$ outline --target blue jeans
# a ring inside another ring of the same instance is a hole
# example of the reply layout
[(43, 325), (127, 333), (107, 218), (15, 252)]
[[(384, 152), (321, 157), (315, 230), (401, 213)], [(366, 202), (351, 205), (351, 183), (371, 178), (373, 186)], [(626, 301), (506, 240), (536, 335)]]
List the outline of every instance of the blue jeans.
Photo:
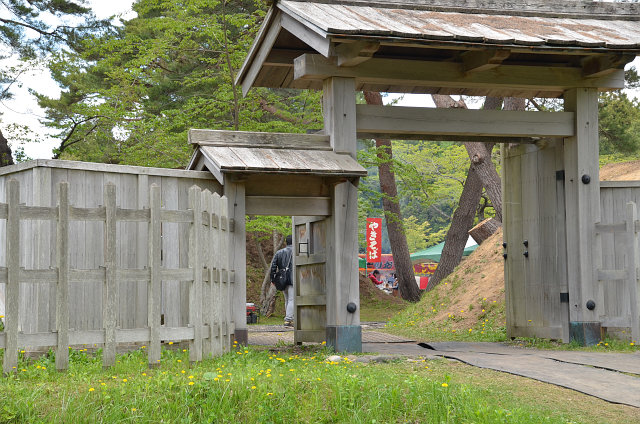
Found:
[(288, 285), (284, 291), (283, 291), (285, 303), (285, 316), (284, 321), (294, 321), (294, 299), (295, 291), (293, 285)]

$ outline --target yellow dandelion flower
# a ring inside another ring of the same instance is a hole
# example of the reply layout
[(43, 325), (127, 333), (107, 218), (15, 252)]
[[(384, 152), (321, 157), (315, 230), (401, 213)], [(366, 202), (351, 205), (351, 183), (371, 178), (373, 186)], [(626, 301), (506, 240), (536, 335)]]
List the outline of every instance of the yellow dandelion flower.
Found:
[[(46, 367), (44, 366), (41, 368), (44, 370), (46, 370)], [(15, 367), (14, 366), (14, 368), (15, 368)]]
[(173, 345), (173, 342), (170, 342), (167, 344), (172, 345)]
[(192, 381), (187, 384), (191, 385), (189, 386), (194, 385), (194, 382)]
[(89, 387), (89, 392), (91, 392), (95, 391), (95, 390), (92, 386), (90, 389)]
[(24, 354), (25, 352), (25, 350), (21, 350), (20, 353)]
[(181, 370), (181, 373), (184, 374), (187, 372), (185, 370)]
[(442, 385), (440, 386), (444, 387), (448, 387), (448, 384), (446, 383), (442, 383)]
[(270, 396), (274, 395), (272, 394), (274, 393), (268, 393), (265, 395)]
[(251, 390), (257, 389), (256, 388), (256, 386), (251, 386)]
[(125, 378), (121, 381), (125, 382), (129, 381)]
[(101, 386), (106, 386), (106, 383), (103, 382), (99, 384), (103, 385)]
[(225, 382), (230, 382), (230, 379), (226, 379)]
[(636, 343), (632, 342), (631, 341), (630, 346), (634, 346), (635, 344)]
[(144, 345), (140, 347), (143, 349), (144, 349), (147, 347)]
[(136, 408), (132, 408), (131, 411), (134, 412), (138, 410)]
[(179, 359), (178, 358), (177, 362), (180, 363), (183, 361)]
[(187, 377), (190, 379), (193, 379), (194, 377), (195, 376), (191, 375)]
[(218, 381), (220, 379), (216, 377), (215, 379), (214, 377), (214, 381)]
[(293, 369), (289, 369), (290, 372), (294, 372), (296, 370)]
[(320, 381), (321, 381), (321, 378), (318, 377), (317, 380)]
[(184, 349), (183, 348), (182, 352), (186, 352), (188, 350)]

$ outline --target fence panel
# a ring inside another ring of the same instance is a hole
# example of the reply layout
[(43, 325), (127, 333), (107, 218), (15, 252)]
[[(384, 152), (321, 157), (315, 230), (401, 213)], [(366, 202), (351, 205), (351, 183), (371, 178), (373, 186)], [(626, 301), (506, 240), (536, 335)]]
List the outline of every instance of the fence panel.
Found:
[[(112, 181), (104, 184), (103, 205), (95, 208), (76, 208), (71, 204), (69, 182), (60, 182), (57, 192), (57, 208), (20, 205), (20, 185), (14, 178), (6, 183), (6, 204), (0, 203), (0, 220), (4, 221), (6, 267), (0, 267), (0, 284), (6, 284), (5, 330), (0, 335), (0, 347), (5, 348), (3, 370), (5, 374), (16, 371), (19, 349), (27, 347), (56, 347), (56, 369), (68, 369), (69, 345), (103, 345), (103, 365), (114, 365), (117, 343), (147, 343), (148, 364), (155, 367), (159, 362), (162, 341), (188, 340), (191, 361), (199, 361), (206, 357), (229, 351), (233, 331), (231, 299), (232, 274), (229, 270), (228, 248), (230, 227), (226, 199), (194, 186), (189, 191), (188, 210), (161, 208), (161, 188), (153, 183), (148, 190), (148, 202), (139, 201), (140, 209), (127, 209), (116, 206), (117, 187)], [(29, 242), (20, 231), (25, 228), (20, 221), (33, 220), (54, 221), (56, 269), (35, 269), (25, 270), (20, 268), (20, 241)], [(40, 284), (52, 287), (41, 292), (55, 294), (55, 325), (47, 331), (21, 333), (19, 326), (20, 316), (32, 312), (20, 309), (20, 284)], [(104, 238), (96, 237), (96, 242), (104, 243), (103, 254), (104, 266), (96, 269), (74, 269), (70, 260), (71, 223), (102, 222)], [(103, 285), (102, 296), (84, 299), (93, 302), (85, 306), (87, 310), (102, 311), (102, 329), (70, 328), (70, 300), (81, 298), (84, 287), (95, 283)], [(187, 225), (187, 269), (177, 262), (173, 268), (163, 267), (163, 250), (162, 227), (164, 223), (171, 225)], [(128, 240), (146, 238), (146, 245), (136, 242), (136, 263), (146, 254), (147, 266), (143, 268), (121, 268), (129, 262), (117, 260), (124, 254), (122, 237)], [(187, 296), (163, 297), (162, 281), (187, 282)], [(122, 321), (137, 323), (135, 312), (126, 309), (138, 305), (142, 297), (146, 298), (146, 323), (121, 330)], [(177, 312), (186, 300), (188, 305), (188, 324), (179, 325), (180, 317), (174, 314), (171, 323), (162, 322), (163, 309)], [(118, 222), (131, 222), (140, 224), (127, 226), (126, 230), (141, 229), (138, 234), (132, 235), (118, 229)], [(126, 286), (135, 288), (135, 303), (121, 297), (131, 294), (121, 289)]]

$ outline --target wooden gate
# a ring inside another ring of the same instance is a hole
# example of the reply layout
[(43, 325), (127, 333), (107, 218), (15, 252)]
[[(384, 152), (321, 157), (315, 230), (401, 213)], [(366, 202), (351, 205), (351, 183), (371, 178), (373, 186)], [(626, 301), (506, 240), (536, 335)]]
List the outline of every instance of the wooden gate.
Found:
[(303, 342), (321, 342), (326, 340), (326, 324), (327, 320), (326, 309), (326, 230), (326, 217), (293, 217), (294, 272), (295, 302), (295, 310), (294, 319), (295, 325), (294, 340), (297, 345)]
[(555, 141), (541, 148), (534, 145), (521, 145), (504, 149), (504, 177), (503, 182), (504, 204), (504, 215), (511, 218), (505, 223), (504, 234), (506, 260), (505, 267), (505, 294), (507, 298), (507, 331), (509, 337), (541, 337), (569, 341), (569, 307), (566, 259), (565, 203), (562, 141)]

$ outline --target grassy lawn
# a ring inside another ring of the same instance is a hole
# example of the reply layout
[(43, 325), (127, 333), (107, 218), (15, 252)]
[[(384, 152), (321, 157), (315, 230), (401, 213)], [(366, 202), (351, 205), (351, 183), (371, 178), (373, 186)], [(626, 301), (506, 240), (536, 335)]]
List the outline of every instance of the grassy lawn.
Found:
[(401, 360), (389, 363), (359, 363), (356, 359), (327, 362), (330, 352), (321, 347), (289, 348), (279, 351), (250, 348), (234, 348), (230, 354), (190, 365), (186, 349), (164, 350), (159, 368), (148, 370), (143, 349), (120, 356), (115, 366), (107, 370), (102, 369), (99, 356), (72, 350), (70, 369), (65, 373), (56, 373), (52, 355), (33, 360), (22, 358), (16, 375), (2, 380), (0, 422), (185, 422), (272, 423), (380, 423), (385, 422), (498, 423), (639, 422), (640, 410), (608, 403), (567, 390), (529, 380), (491, 371), (478, 369), (445, 360)]

